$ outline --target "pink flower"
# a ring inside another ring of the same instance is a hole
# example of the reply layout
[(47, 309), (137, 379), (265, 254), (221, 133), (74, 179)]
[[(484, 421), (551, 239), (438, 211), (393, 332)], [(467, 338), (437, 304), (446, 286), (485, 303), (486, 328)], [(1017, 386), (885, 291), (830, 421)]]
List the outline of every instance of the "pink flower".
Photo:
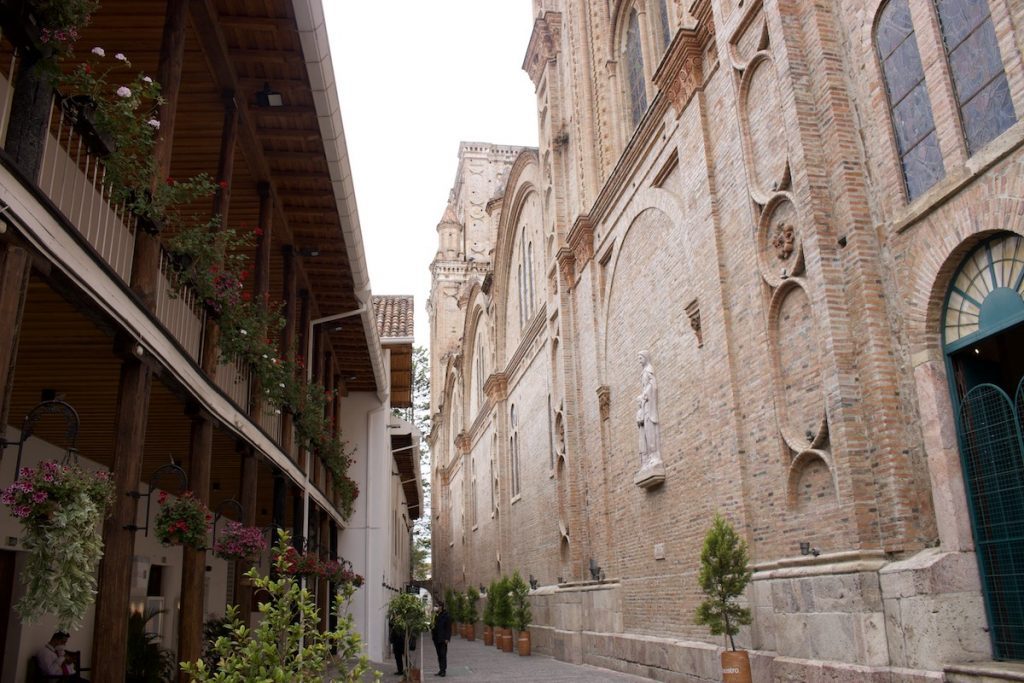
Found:
[(154, 118), (147, 121), (148, 125), (156, 130), (160, 130), (160, 121)]
[(105, 57), (105, 52), (103, 48), (99, 47), (96, 47), (92, 48), (91, 53), (96, 55), (100, 57)]
[(114, 55), (114, 58), (119, 61), (126, 62), (127, 62), (127, 58), (124, 54), (119, 52)]
[(130, 89), (126, 86), (122, 86), (117, 89), (116, 93), (119, 97), (126, 98), (130, 97), (132, 94)]

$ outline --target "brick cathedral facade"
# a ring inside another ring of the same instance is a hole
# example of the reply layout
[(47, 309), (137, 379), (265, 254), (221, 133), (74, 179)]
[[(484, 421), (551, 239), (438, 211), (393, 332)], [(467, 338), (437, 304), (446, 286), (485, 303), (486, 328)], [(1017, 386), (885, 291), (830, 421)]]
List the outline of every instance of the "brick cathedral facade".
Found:
[[(1024, 528), (1023, 422), (1024, 162), (1024, 3), (997, 0), (533, 0), (534, 28), (523, 65), (536, 87), (539, 149), (464, 142), (432, 266), (431, 327), (434, 576), (439, 585), (466, 588), (514, 571), (535, 577), (533, 639), (540, 652), (666, 680), (717, 680), (717, 639), (694, 623), (700, 543), (716, 511), (730, 519), (749, 542), (755, 576), (747, 595), (755, 620), (742, 636), (760, 681), (922, 681), (973, 675), (967, 662), (1024, 659), (1024, 622), (1013, 558), (1024, 551), (1011, 529)], [(638, 445), (637, 398), (641, 391), (640, 351), (647, 351), (657, 382), (660, 477), (645, 478)]]

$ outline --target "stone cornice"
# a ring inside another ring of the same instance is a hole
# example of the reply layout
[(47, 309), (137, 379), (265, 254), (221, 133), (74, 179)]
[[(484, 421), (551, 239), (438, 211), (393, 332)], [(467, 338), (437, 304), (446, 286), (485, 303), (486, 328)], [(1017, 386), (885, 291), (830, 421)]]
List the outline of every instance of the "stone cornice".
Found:
[(527, 326), (523, 333), (523, 336), (515, 352), (508, 363), (505, 372), (508, 378), (513, 377), (536, 339), (544, 328), (546, 317), (546, 304), (540, 307), (534, 317)]
[(565, 285), (571, 287), (575, 280), (575, 264), (576, 260), (573, 250), (566, 246), (562, 246), (558, 251), (556, 255), (557, 263)]
[(464, 454), (469, 452), (471, 444), (470, 438), (466, 431), (461, 431), (456, 437), (454, 441), (455, 446), (459, 454)]
[(581, 214), (577, 218), (567, 236), (567, 242), (575, 257), (577, 269), (581, 271), (594, 256), (594, 245), (593, 240), (594, 230), (589, 215)]
[(676, 33), (662, 61), (653, 77), (654, 84), (665, 96), (676, 112), (677, 119), (703, 83), (703, 42), (697, 28), (681, 28)]
[(540, 17), (536, 19), (522, 67), (528, 73), (536, 88), (540, 86), (540, 79), (547, 64), (556, 59), (561, 47), (561, 33), (562, 17), (560, 12), (547, 11)]
[(506, 399), (508, 387), (508, 376), (503, 372), (494, 372), (486, 380), (483, 387), (484, 392), (492, 405), (497, 403)]

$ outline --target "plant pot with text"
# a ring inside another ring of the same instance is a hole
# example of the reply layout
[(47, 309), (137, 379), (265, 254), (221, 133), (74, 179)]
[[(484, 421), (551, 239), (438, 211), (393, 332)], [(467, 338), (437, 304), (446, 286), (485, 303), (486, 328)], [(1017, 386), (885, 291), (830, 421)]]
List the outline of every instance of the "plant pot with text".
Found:
[(485, 625), (483, 631), (483, 642), (485, 646), (489, 646), (493, 645), (494, 638), (493, 627), (489, 625)]
[(513, 636), (511, 628), (504, 628), (502, 634), (502, 651), (510, 654), (513, 650)]
[(475, 624), (466, 624), (466, 639), (471, 642), (475, 641)]
[(531, 639), (530, 632), (524, 629), (519, 632), (517, 643), (517, 651), (520, 656), (531, 656)]
[(744, 650), (726, 650), (721, 653), (722, 678), (723, 683), (752, 683), (752, 679), (748, 652)]
[(406, 675), (406, 681), (410, 683), (420, 683), (422, 680), (421, 670), (418, 668), (413, 666), (409, 666)]

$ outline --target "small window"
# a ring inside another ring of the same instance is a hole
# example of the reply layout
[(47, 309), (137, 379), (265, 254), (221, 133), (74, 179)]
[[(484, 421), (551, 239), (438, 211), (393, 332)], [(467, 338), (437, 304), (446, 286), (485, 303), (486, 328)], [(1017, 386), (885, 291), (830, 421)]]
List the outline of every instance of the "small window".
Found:
[(628, 83), (632, 121), (634, 127), (639, 123), (647, 109), (646, 87), (639, 20), (635, 9), (630, 12), (626, 36), (626, 54)]
[(969, 152), (973, 154), (1016, 122), (1016, 118), (987, 0), (934, 0), (939, 15), (943, 38)]
[(881, 65), (908, 198), (913, 200), (941, 179), (945, 173), (934, 122), (931, 105), (907, 0), (891, 0), (882, 10), (876, 30), (876, 45)]
[(662, 35), (662, 53), (666, 50), (671, 41), (672, 37), (670, 21), (668, 15), (667, 0), (659, 0), (658, 4), (660, 27)]

